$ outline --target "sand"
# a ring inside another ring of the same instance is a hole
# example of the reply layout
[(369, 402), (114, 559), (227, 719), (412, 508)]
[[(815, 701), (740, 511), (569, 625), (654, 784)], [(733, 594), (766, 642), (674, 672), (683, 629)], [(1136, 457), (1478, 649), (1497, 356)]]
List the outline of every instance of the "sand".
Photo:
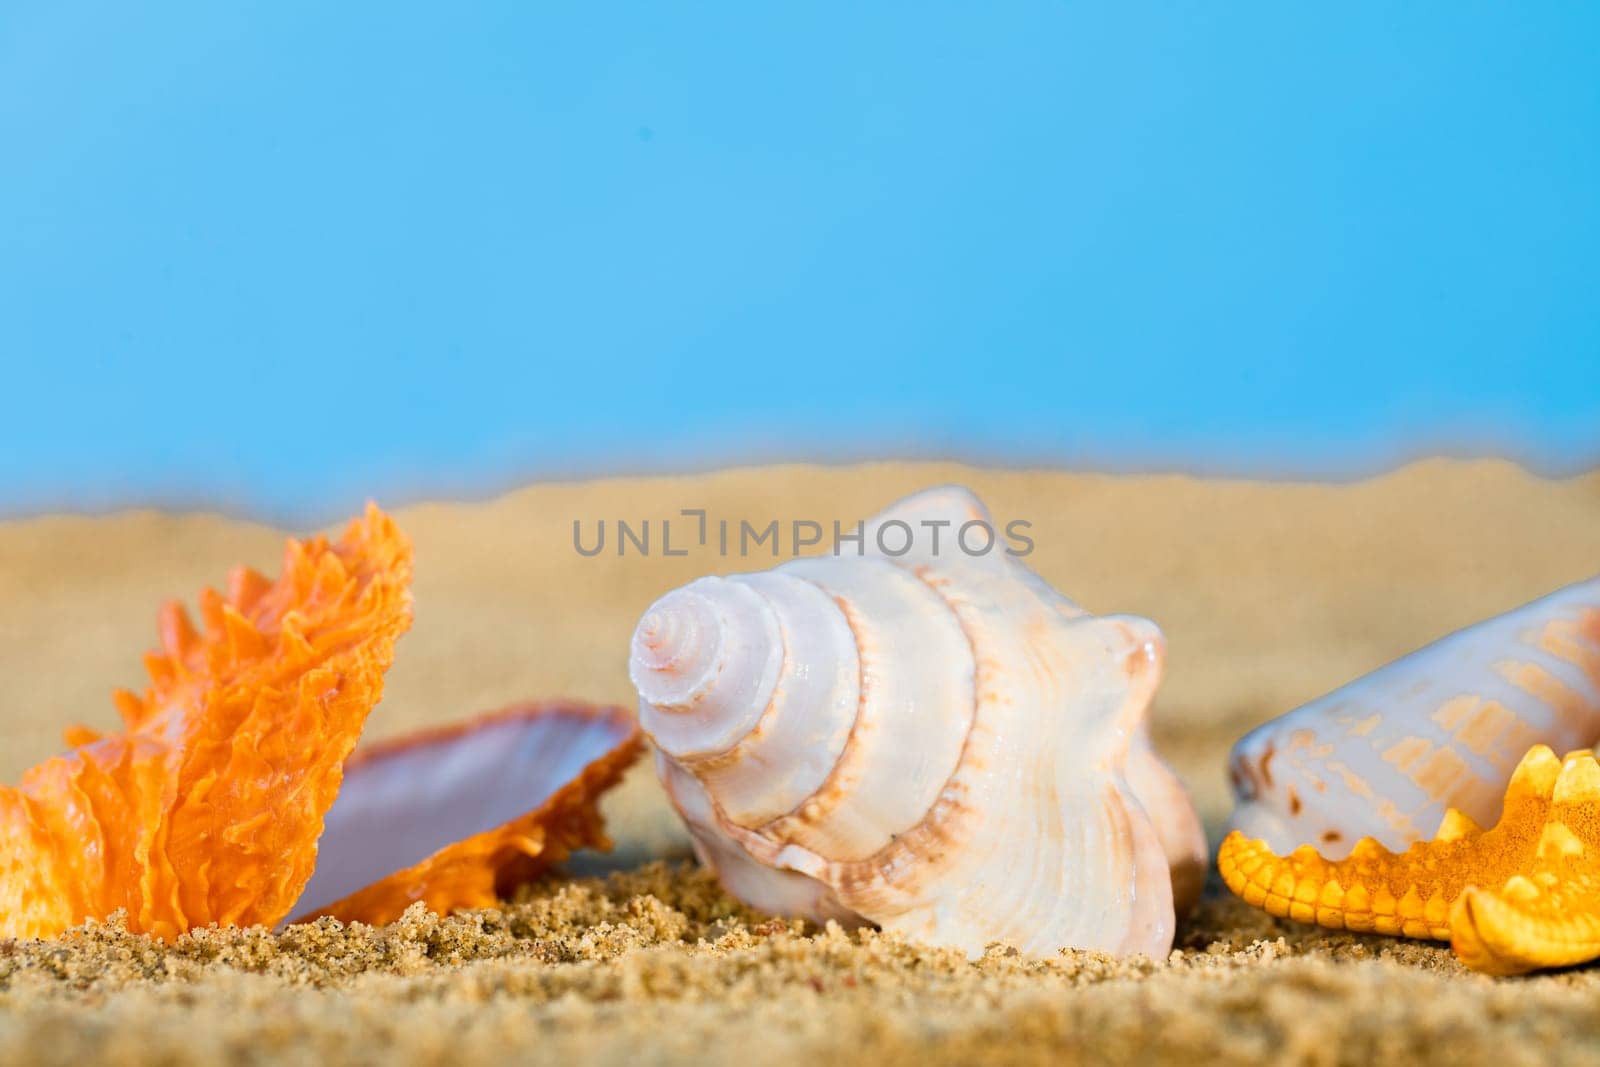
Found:
[[(1034, 961), (997, 946), (979, 963), (875, 933), (815, 929), (746, 912), (692, 864), (682, 833), (649, 774), (640, 770), (606, 804), (620, 848), (525, 890), (505, 908), (440, 920), (417, 911), (385, 930), (322, 924), (286, 932), (204, 931), (169, 948), (104, 924), (55, 943), (0, 943), (0, 1063), (431, 1062), (762, 1062), (821, 1057), (878, 1062), (1359, 1062), (1399, 1055), (1422, 1063), (1600, 1061), (1600, 969), (1495, 981), (1463, 972), (1443, 946), (1310, 930), (1251, 911), (1213, 883), (1168, 960), (1115, 961), (1083, 952)], [(718, 555), (716, 520), (853, 522), (918, 487), (953, 480), (975, 487), (1002, 520), (1028, 520), (1037, 570), (1091, 610), (1145, 613), (1169, 635), (1169, 675), (1154, 709), (1157, 741), (1188, 781), (1213, 833), (1228, 811), (1223, 755), (1243, 730), (1446, 632), (1600, 570), (1600, 474), (1548, 482), (1507, 463), (1431, 460), (1355, 485), (1301, 485), (904, 465), (760, 468), (697, 476), (532, 486), (490, 502), (418, 505), (396, 511), (417, 544), (417, 618), (367, 730), (375, 738), (531, 697), (560, 695), (629, 702), (624, 650), (634, 620), (655, 595), (698, 574), (769, 567), (773, 560)], [(219, 581), (235, 561), (275, 570), (283, 532), (222, 516), (144, 513), (43, 518), (0, 524), (0, 675), (5, 681), (0, 781), (55, 752), (65, 724), (113, 725), (109, 688), (138, 684), (158, 602)], [(708, 510), (712, 543), (678, 558), (661, 555), (659, 520), (675, 515), (674, 548), (688, 544), (684, 507)], [(651, 555), (615, 556), (616, 519), (655, 520)], [(612, 535), (604, 554), (586, 559), (573, 549), (574, 520), (590, 545), (601, 517)]]

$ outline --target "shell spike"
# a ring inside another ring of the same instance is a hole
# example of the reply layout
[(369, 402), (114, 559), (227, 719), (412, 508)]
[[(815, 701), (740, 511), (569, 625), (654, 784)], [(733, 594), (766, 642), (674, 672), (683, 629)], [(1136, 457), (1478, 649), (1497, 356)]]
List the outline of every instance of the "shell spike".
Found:
[(1457, 809), (1451, 807), (1446, 812), (1434, 839), (1438, 841), (1454, 841), (1470, 835), (1481, 833), (1483, 828), (1469, 816)]
[[(1125, 759), (1137, 739), (1144, 737), (1150, 705), (1162, 679), (1165, 656), (1165, 640), (1157, 626), (1145, 618), (1130, 615), (1098, 616), (1084, 615), (1063, 620), (1061, 631), (1071, 652), (1055, 669), (1070, 700), (1060, 713), (1078, 721), (1084, 744), (1120, 762)], [(1099, 699), (1084, 699), (1094, 693)]]
[(197, 596), (197, 603), (201, 618), (208, 635), (214, 635), (224, 632), (223, 610), (226, 600), (218, 591), (210, 587), (204, 587)]
[(156, 688), (167, 688), (176, 683), (177, 674), (169, 658), (161, 654), (150, 652), (144, 655), (143, 662), (147, 673)]
[(1382, 856), (1391, 855), (1377, 840), (1371, 837), (1364, 837), (1357, 841), (1351, 850), (1350, 855), (1352, 859), (1374, 859)]
[(1553, 793), (1563, 766), (1550, 747), (1540, 744), (1532, 747), (1517, 765), (1507, 789), (1507, 795), (1525, 798), (1549, 798)]
[(228, 575), (228, 599), (246, 614), (253, 612), (259, 602), (273, 587), (273, 581), (258, 571), (246, 566), (237, 566)]
[[(1122, 650), (1122, 667), (1135, 690), (1147, 699), (1153, 696), (1163, 676), (1166, 656), (1166, 638), (1156, 624), (1148, 619), (1133, 615), (1109, 615), (1095, 620), (1096, 625), (1110, 630), (1113, 648)], [(1142, 708), (1139, 717), (1142, 722), (1145, 715)]]
[(137, 725), (147, 716), (147, 709), (145, 703), (139, 695), (130, 690), (119, 688), (114, 690), (112, 696), (114, 705), (120, 717), (127, 726), (132, 727)]
[(993, 535), (994, 526), (989, 512), (976, 496), (962, 486), (946, 485), (915, 494), (892, 505), (866, 524), (866, 543), (875, 551), (897, 552), (903, 542), (907, 547), (905, 554), (893, 557), (907, 565), (949, 563), (959, 559), (961, 564), (979, 568), (1004, 567), (1004, 550), (976, 552), (978, 546), (987, 544)]
[(182, 661), (201, 644), (200, 636), (183, 604), (176, 600), (163, 603), (158, 614), (158, 626), (160, 639), (164, 652), (175, 660)]
[(1579, 750), (1567, 755), (1563, 761), (1552, 791), (1552, 804), (1557, 809), (1565, 809), (1583, 803), (1593, 804), (1600, 795), (1600, 766), (1591, 750)]
[(904, 522), (914, 527), (923, 522), (948, 524), (951, 528), (950, 536), (954, 537), (962, 524), (973, 521), (990, 521), (990, 513), (976, 495), (966, 488), (955, 484), (948, 484), (920, 492), (892, 504), (873, 519), (869, 525), (875, 529), (888, 522)]

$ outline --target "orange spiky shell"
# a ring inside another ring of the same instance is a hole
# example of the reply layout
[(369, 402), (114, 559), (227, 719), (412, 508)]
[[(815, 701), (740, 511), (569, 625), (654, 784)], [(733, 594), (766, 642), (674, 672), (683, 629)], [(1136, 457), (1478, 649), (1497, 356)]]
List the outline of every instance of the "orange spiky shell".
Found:
[(323, 538), (287, 542), (282, 575), (275, 583), (244, 567), (233, 571), (226, 596), (207, 589), (198, 599), (204, 628), (197, 630), (181, 607), (171, 603), (160, 611), (161, 652), (145, 657), (152, 684), (142, 696), (120, 691), (115, 698), (127, 730), (102, 738), (83, 730), (68, 732), (81, 746), (30, 770), (16, 789), (0, 787), (0, 937), (53, 936), (83, 921), (125, 908), (129, 929), (167, 938), (208, 923), (243, 925), (279, 922), (300, 895), (314, 867), (323, 818), (339, 791), (344, 765), (381, 690), (396, 641), (411, 623), (411, 545), (387, 516), (372, 505), (333, 545)]
[(1507, 788), (1500, 822), (1486, 831), (1457, 810), (1449, 810), (1435, 838), (1392, 853), (1370, 838), (1361, 839), (1346, 860), (1326, 861), (1310, 846), (1302, 846), (1286, 857), (1274, 854), (1266, 844), (1235, 831), (1222, 843), (1217, 866), (1231, 891), (1274, 915), (1337, 929), (1449, 940), (1466, 966), (1491, 974), (1514, 974), (1542, 968), (1571, 965), (1600, 957), (1600, 767), (1591, 751), (1581, 750), (1560, 760), (1542, 744), (1526, 753)]
[[(436, 914), (488, 906), (580, 848), (610, 848), (596, 803), (642, 753), (642, 736), (632, 713), (620, 707), (554, 701), (515, 706), (459, 724), (424, 731), (359, 750), (345, 766), (345, 787), (327, 821), (322, 850), (332, 870), (320, 867), (297, 910), (307, 919), (325, 916), (377, 925), (393, 921), (418, 900)], [(452, 803), (479, 810), (486, 799), (527, 808), (506, 821), (461, 838), (460, 824), (439, 826), (438, 807)], [(435, 843), (443, 846), (400, 869), (361, 852), (425, 854)], [(339, 884), (364, 886), (327, 904)]]

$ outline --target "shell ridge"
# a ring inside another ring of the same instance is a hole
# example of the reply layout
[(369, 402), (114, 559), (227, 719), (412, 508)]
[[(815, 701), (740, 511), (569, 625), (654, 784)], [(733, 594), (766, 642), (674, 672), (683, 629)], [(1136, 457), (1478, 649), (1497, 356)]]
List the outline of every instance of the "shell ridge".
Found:
[[(889, 647), (878, 644), (881, 633), (894, 634), (891, 622), (907, 627), (909, 620), (876, 620), (862, 592), (871, 584), (858, 579), (854, 597), (837, 576), (842, 572), (823, 561), (800, 559), (779, 569), (811, 578), (835, 598), (856, 638), (860, 669), (858, 712), (838, 761), (822, 785), (791, 813), (761, 827), (762, 836), (774, 842), (802, 844), (815, 851), (821, 841), (846, 831), (881, 843), (848, 859), (867, 860), (883, 846), (916, 826), (922, 816), (910, 814), (896, 821), (875, 818), (864, 824), (855, 810), (872, 789), (892, 791), (903, 802), (915, 794), (905, 793), (906, 782), (890, 782), (885, 768), (874, 765), (874, 753), (892, 742), (879, 736), (883, 731), (912, 723), (938, 709), (904, 705), (899, 702), (917, 691), (896, 692), (914, 677), (916, 685), (927, 685), (932, 679), (898, 667)], [(960, 744), (948, 744), (958, 732), (956, 724), (944, 724), (936, 717), (921, 731), (925, 746), (948, 746), (940, 761), (957, 768), (973, 716), (969, 710)], [(962, 693), (971, 693), (972, 683), (954, 658), (937, 657), (927, 672), (946, 674), (944, 683), (924, 694), (951, 703)], [(936, 615), (918, 612), (916, 622), (925, 628), (919, 636), (952, 644), (967, 641), (959, 620), (945, 610)], [(900, 591), (911, 591), (925, 605), (944, 602), (914, 575), (886, 561), (863, 558), (882, 575), (893, 575)], [(929, 800), (918, 807), (922, 812), (940, 796), (949, 771), (930, 776), (920, 790)]]
[[(842, 755), (819, 786), (800, 800), (786, 812), (769, 820), (755, 832), (763, 840), (777, 840), (785, 828), (802, 819), (805, 809), (820, 794), (843, 786), (846, 772)], [(872, 723), (864, 711), (869, 705), (870, 682), (866, 660), (858, 658), (858, 699), (857, 710), (846, 735), (843, 751), (849, 751), (858, 734)], [(844, 598), (832, 597), (860, 650), (861, 625), (852, 606)], [(711, 803), (716, 806), (714, 796)]]
[[(796, 677), (806, 666), (798, 660), (788, 629), (780, 625), (779, 631), (783, 646), (779, 675), (767, 705), (751, 731), (738, 739), (730, 749), (709, 758), (682, 761), (709, 777), (727, 781), (720, 771), (735, 766), (742, 757), (765, 759), (771, 766), (750, 788), (776, 786), (775, 777), (784, 777), (794, 795), (789, 801), (754, 821), (759, 826), (797, 813), (807, 800), (825, 786), (827, 772), (814, 782), (799, 766), (784, 768), (764, 750), (805, 730), (801, 698), (806, 694), (803, 680)], [(853, 737), (860, 714), (862, 688), (866, 681), (858, 652), (859, 638), (846, 606), (815, 581), (805, 576), (779, 571), (737, 576), (770, 601), (777, 590), (768, 583), (778, 583), (783, 588), (805, 588), (812, 599), (814, 609), (828, 614), (829, 630), (834, 620), (843, 631), (843, 638), (835, 643), (839, 659), (853, 662), (853, 670), (841, 670), (833, 676), (836, 684), (848, 673), (848, 689), (829, 688), (824, 699), (840, 707), (848, 703), (848, 726), (840, 733), (837, 725), (821, 734), (828, 741), (824, 761), (830, 769)], [(781, 624), (790, 605), (773, 604)], [(748, 820), (742, 815), (734, 820), (744, 826)], [(765, 808), (774, 803), (763, 801)]]
[[(929, 879), (945, 874), (971, 840), (975, 827), (955, 816), (966, 810), (970, 788), (962, 772), (971, 773), (974, 766), (991, 763), (996, 739), (987, 725), (985, 713), (987, 682), (984, 656), (980, 653), (974, 623), (945, 580), (932, 578), (933, 568), (921, 565), (900, 568), (930, 590), (940, 601), (959, 627), (974, 666), (972, 720), (954, 767), (944, 781), (934, 803), (921, 820), (898, 835), (881, 850), (864, 861), (830, 865), (830, 880), (840, 886), (841, 899), (858, 911), (879, 913), (896, 907), (885, 898), (895, 896), (893, 879), (884, 873), (912, 868), (919, 858), (929, 866)], [(978, 758), (986, 740), (989, 759)]]

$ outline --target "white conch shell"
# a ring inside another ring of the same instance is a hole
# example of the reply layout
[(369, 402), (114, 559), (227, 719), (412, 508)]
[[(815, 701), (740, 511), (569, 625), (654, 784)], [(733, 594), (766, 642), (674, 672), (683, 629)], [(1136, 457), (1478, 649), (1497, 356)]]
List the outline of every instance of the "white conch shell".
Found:
[(1325, 858), (1344, 858), (1358, 839), (1368, 835), (1393, 852), (1436, 834), (1447, 808), (1456, 808), (1486, 827), (1496, 822), (1511, 773), (1531, 746), (1545, 743), (1558, 753), (1592, 746), (1600, 737), (1600, 581), (1597, 577), (1448, 636), (1254, 730), (1235, 745), (1229, 761), (1237, 805), (1231, 826), (1285, 854), (1302, 844), (1313, 844)]
[[(1181, 784), (1149, 747), (1144, 717), (1163, 670), (1164, 642), (1153, 622), (1130, 616), (1093, 617), (1073, 605), (997, 545), (986, 555), (969, 555), (956, 540), (963, 523), (990, 521), (980, 502), (964, 489), (944, 488), (911, 497), (867, 524), (864, 553), (800, 559), (763, 573), (701, 579), (666, 595), (647, 611), (634, 634), (630, 669), (663, 782), (692, 832), (697, 852), (736, 896), (761, 909), (820, 920), (869, 921), (927, 942), (978, 953), (999, 939), (1036, 954), (1072, 947), (1163, 956), (1173, 941), (1175, 890), (1185, 908), (1201, 889), (1207, 850), (1198, 820)], [(894, 548), (914, 534), (912, 548), (897, 558), (876, 551), (878, 529), (896, 523), (886, 542)]]

